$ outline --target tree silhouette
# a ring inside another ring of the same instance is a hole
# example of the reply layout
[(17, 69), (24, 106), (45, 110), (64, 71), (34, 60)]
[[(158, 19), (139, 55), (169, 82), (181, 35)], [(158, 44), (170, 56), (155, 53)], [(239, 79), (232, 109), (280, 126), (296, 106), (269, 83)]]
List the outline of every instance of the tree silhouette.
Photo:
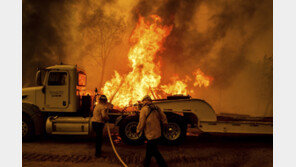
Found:
[(114, 15), (105, 15), (101, 9), (96, 9), (92, 14), (88, 14), (82, 22), (80, 26), (83, 34), (84, 38), (91, 38), (92, 44), (91, 42), (92, 47), (87, 47), (93, 49), (90, 54), (94, 59), (97, 65), (101, 67), (101, 72), (100, 74), (98, 87), (100, 88), (103, 86), (106, 64), (106, 62), (111, 52), (115, 46), (120, 44), (123, 35), (126, 28), (125, 21), (124, 23), (123, 19)]

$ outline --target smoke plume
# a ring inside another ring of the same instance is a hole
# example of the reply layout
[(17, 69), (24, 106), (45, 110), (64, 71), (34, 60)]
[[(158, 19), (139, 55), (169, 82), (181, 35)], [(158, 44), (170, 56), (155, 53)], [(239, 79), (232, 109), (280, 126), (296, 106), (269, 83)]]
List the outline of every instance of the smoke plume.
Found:
[(191, 0), (167, 0), (159, 1), (153, 0), (125, 1), (121, 0), (105, 1), (88, 0), (84, 1), (67, 1), (47, 0), (43, 1), (25, 0), (23, 4), (23, 87), (32, 85), (37, 67), (58, 64), (62, 62), (66, 64), (77, 64), (85, 69), (88, 76), (88, 88), (93, 89), (98, 86), (101, 74), (102, 63), (98, 57), (100, 42), (97, 38), (98, 31), (103, 25), (99, 20), (107, 20), (124, 25), (118, 40), (111, 48), (110, 55), (107, 59), (103, 78), (104, 82), (110, 79), (116, 70), (123, 73), (128, 71), (127, 61), (127, 55), (130, 45), (128, 39), (139, 17), (154, 14), (158, 15), (164, 20), (164, 24), (173, 25), (172, 31), (164, 43), (165, 50), (159, 52), (157, 56), (161, 63), (162, 79), (163, 84), (169, 82), (171, 77), (177, 75), (181, 78), (185, 76), (189, 76), (198, 68), (215, 79), (208, 88), (196, 88), (193, 97), (204, 99), (210, 103), (217, 113), (230, 113), (247, 114), (257, 116), (272, 116), (272, 95), (273, 87), (272, 83), (273, 31), (273, 1), (269, 0), (256, 1), (232, 0), (199, 1)]

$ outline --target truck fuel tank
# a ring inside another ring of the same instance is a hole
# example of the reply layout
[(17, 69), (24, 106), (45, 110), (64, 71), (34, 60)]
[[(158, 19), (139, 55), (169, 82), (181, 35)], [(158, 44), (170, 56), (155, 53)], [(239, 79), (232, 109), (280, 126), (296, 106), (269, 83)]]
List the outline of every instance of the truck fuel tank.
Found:
[(50, 116), (46, 121), (46, 133), (51, 134), (74, 135), (88, 135), (90, 131), (90, 117), (66, 117)]

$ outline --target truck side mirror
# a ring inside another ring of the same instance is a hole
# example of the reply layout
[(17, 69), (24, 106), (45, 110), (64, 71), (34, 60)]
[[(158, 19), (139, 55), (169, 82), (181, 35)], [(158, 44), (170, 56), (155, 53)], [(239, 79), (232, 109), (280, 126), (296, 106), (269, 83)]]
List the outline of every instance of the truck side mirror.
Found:
[(45, 94), (45, 89), (46, 89), (44, 84), (42, 88), (42, 93)]
[(41, 86), (43, 85), (41, 77), (41, 73), (39, 69), (36, 74), (36, 76), (35, 81), (36, 85)]

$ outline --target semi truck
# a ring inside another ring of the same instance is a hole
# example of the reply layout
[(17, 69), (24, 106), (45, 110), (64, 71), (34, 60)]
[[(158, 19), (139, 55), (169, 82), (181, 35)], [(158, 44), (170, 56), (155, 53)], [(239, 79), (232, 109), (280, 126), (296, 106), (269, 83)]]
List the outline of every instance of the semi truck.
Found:
[[(36, 136), (43, 135), (84, 135), (93, 136), (93, 131), (90, 120), (96, 101), (97, 92), (95, 95), (85, 94), (87, 79), (86, 73), (75, 65), (55, 65), (37, 70), (35, 82), (37, 86), (33, 87), (23, 88), (22, 93), (22, 138), (24, 142), (32, 139)], [(202, 133), (229, 133), (252, 134), (273, 134), (273, 127), (272, 118), (268, 117), (256, 117), (233, 115), (217, 115), (211, 105), (204, 100), (191, 98), (190, 96), (178, 95), (173, 96), (169, 96), (165, 99), (156, 99), (152, 101), (163, 110), (167, 117), (168, 121), (168, 125), (164, 126), (162, 132), (162, 137), (163, 141), (169, 144), (180, 144), (185, 139), (188, 128), (196, 128)], [(123, 142), (127, 144), (134, 145), (142, 144), (145, 140), (145, 134), (136, 134), (136, 128), (138, 123), (141, 104), (134, 104), (134, 111), (130, 111), (115, 109), (108, 110), (109, 122), (119, 127), (119, 134)]]

